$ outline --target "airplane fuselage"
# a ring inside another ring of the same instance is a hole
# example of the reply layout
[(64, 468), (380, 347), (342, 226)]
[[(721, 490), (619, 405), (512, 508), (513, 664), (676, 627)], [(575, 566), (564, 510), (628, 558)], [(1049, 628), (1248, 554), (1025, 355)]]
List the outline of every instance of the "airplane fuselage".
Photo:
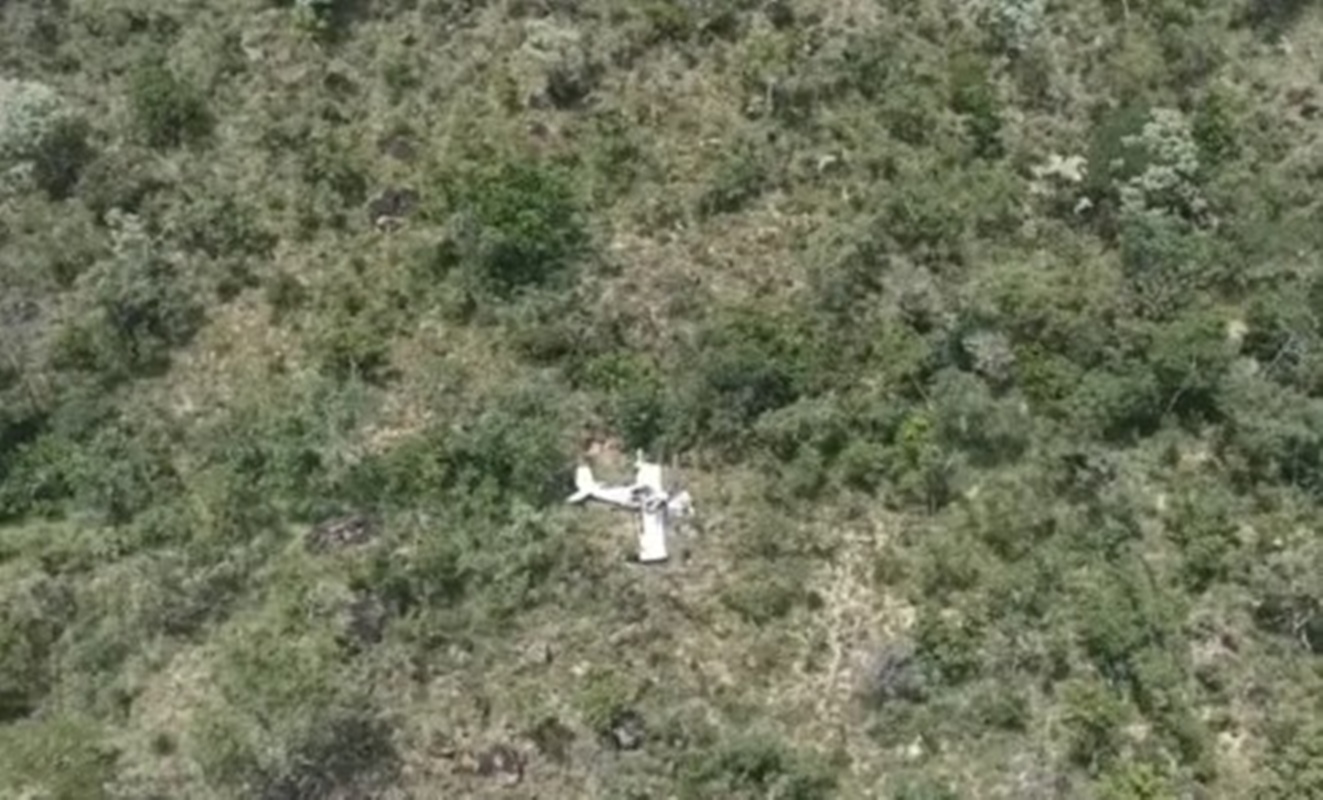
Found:
[(590, 491), (589, 498), (597, 501), (624, 508), (635, 509), (641, 508), (652, 493), (648, 486), (637, 485), (625, 485), (621, 486), (602, 486), (596, 487)]

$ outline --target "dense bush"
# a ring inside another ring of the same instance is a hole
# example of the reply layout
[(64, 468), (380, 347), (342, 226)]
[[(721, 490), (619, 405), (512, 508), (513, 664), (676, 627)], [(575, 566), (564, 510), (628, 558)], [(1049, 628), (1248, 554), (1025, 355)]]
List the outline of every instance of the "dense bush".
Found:
[(503, 514), (509, 501), (515, 498), (538, 507), (559, 501), (568, 492), (567, 443), (553, 399), (540, 394), (531, 386), (507, 395), (489, 398), (488, 406), (459, 425), (440, 424), (378, 456), (359, 462), (348, 475), (345, 488), (351, 497), (363, 503), (389, 508), (404, 507), (419, 503), (447, 503), (481, 512)]
[(1017, 54), (1022, 52), (1030, 46), (1044, 24), (1046, 15), (1046, 3), (1041, 0), (990, 0), (980, 6), (982, 13), (998, 43), (1009, 52)]
[(456, 234), (464, 255), (464, 273), (473, 289), (505, 300), (528, 288), (562, 282), (572, 276), (572, 269), (588, 249), (589, 240), (570, 181), (559, 169), (534, 162), (507, 161), (460, 176), (449, 189), (451, 207), (457, 214)]
[(53, 198), (61, 199), (71, 194), (83, 168), (92, 157), (87, 123), (53, 90), (44, 84), (0, 78), (0, 188), (15, 178), (28, 177)]
[[(965, 127), (973, 145), (972, 149), (975, 156), (982, 158), (997, 158), (1003, 151), (1000, 135), (1002, 124), (1000, 104), (988, 74), (988, 65), (974, 57), (965, 57), (954, 62), (951, 68), (951, 109), (966, 117)], [(1027, 39), (1029, 32), (1019, 32), (1012, 34), (1017, 40)]]
[(584, 382), (604, 395), (605, 414), (613, 429), (619, 433), (628, 449), (649, 448), (661, 440), (671, 429), (672, 409), (665, 378), (658, 367), (636, 355), (618, 352), (605, 355), (591, 361), (584, 369)]
[(769, 412), (788, 405), (801, 395), (815, 377), (813, 370), (821, 364), (814, 360), (820, 346), (815, 333), (800, 320), (750, 309), (736, 308), (705, 326), (695, 343), (697, 351), (692, 370), (692, 383), (684, 388), (683, 407), (677, 411), (679, 432), (685, 443), (701, 440), (717, 447), (738, 445), (759, 418)]
[(68, 365), (97, 370), (114, 379), (161, 368), (167, 363), (170, 349), (188, 342), (200, 327), (205, 312), (176, 262), (136, 216), (114, 213), (109, 220), (114, 233), (113, 254), (94, 265), (80, 279), (89, 301), (85, 319), (75, 321), (63, 334), (61, 359)]
[(341, 381), (360, 379), (378, 384), (389, 376), (390, 362), (390, 341), (401, 316), (396, 308), (382, 301), (380, 295), (365, 290), (363, 283), (370, 279), (364, 272), (364, 265), (356, 263), (344, 274), (325, 285), (317, 299), (319, 326), (310, 338), (311, 351), (323, 373)]
[(332, 792), (364, 790), (391, 775), (395, 757), (389, 730), (361, 685), (353, 685), (338, 673), (335, 644), (324, 638), (306, 637), (290, 642), (275, 629), (260, 627), (234, 632), (217, 677), (217, 688), (225, 704), (199, 722), (199, 761), (212, 781), (239, 793), (263, 797), (322, 796)]
[(723, 743), (709, 752), (692, 758), (691, 763), (685, 765), (682, 777), (683, 797), (690, 798), (710, 797), (714, 794), (734, 798), (774, 796), (797, 800), (824, 800), (835, 795), (837, 781), (828, 765), (807, 755), (795, 752), (779, 742), (768, 738), (743, 737)]
[(49, 719), (24, 722), (0, 731), (0, 791), (17, 796), (43, 796), (57, 798), (85, 798), (95, 800), (113, 797), (110, 787), (116, 772), (117, 753), (110, 743), (106, 732), (93, 720), (77, 715), (60, 715)]
[(150, 62), (137, 68), (130, 77), (129, 99), (135, 120), (147, 143), (153, 147), (166, 148), (200, 141), (211, 133), (215, 123), (203, 92), (162, 63)]
[(726, 155), (711, 184), (698, 199), (697, 212), (704, 217), (736, 212), (751, 204), (769, 185), (768, 172), (770, 167), (752, 143), (742, 142)]
[(45, 578), (35, 578), (10, 588), (0, 601), (0, 618), (5, 623), (0, 630), (0, 722), (8, 722), (29, 716), (35, 711), (50, 689), (55, 674), (50, 660), (54, 646), (74, 613), (72, 593), (62, 581)]
[(1095, 679), (1079, 679), (1062, 687), (1065, 715), (1062, 721), (1066, 729), (1068, 753), (1072, 760), (1092, 768), (1105, 766), (1118, 756), (1124, 743), (1123, 726), (1129, 718), (1129, 710), (1123, 699), (1118, 697), (1106, 684)]

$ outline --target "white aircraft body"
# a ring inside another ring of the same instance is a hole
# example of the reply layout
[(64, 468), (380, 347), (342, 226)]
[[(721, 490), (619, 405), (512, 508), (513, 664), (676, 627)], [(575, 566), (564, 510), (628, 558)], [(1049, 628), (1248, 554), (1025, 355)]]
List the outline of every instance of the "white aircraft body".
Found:
[(598, 483), (589, 467), (583, 464), (577, 468), (575, 478), (577, 491), (567, 500), (576, 504), (594, 500), (621, 508), (638, 511), (640, 515), (639, 538), (639, 560), (646, 563), (664, 561), (668, 558), (667, 543), (668, 520), (672, 517), (687, 516), (693, 510), (689, 493), (684, 491), (672, 496), (664, 488), (661, 464), (645, 462), (640, 452), (636, 458), (636, 480), (631, 484), (609, 486)]

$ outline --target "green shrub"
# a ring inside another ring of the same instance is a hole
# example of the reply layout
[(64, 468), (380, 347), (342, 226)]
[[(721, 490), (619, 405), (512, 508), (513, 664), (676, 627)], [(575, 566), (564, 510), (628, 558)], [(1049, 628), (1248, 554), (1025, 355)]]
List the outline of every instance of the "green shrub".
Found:
[(156, 370), (166, 365), (170, 349), (187, 343), (201, 326), (205, 312), (194, 298), (194, 291), (160, 243), (135, 216), (113, 213), (110, 218), (114, 236), (113, 255), (95, 264), (80, 280), (87, 285), (91, 306), (89, 318), (76, 322), (65, 334), (63, 359), (76, 365), (91, 366), (116, 379)]
[(1238, 478), (1250, 484), (1273, 483), (1297, 487), (1313, 492), (1323, 491), (1323, 403), (1294, 391), (1249, 376), (1235, 375), (1224, 384), (1224, 402), (1229, 418), (1221, 434), (1223, 451), (1237, 459), (1233, 466)]
[(1165, 411), (1190, 421), (1211, 421), (1220, 418), (1220, 385), (1231, 368), (1234, 352), (1227, 340), (1225, 324), (1217, 315), (1201, 311), (1190, 311), (1154, 331), (1149, 353), (1158, 388), (1165, 400)]
[[(154, 559), (145, 572), (152, 583), (151, 601), (141, 612), (141, 626), (151, 634), (159, 633), (173, 637), (194, 637), (207, 630), (207, 626), (224, 621), (239, 602), (248, 586), (247, 580), (252, 569), (259, 564), (260, 555), (225, 550), (223, 558), (216, 559), (206, 548), (198, 547), (186, 556), (164, 555)], [(139, 518), (139, 525), (172, 523), (176, 526), (192, 525), (171, 530), (172, 538), (196, 537), (196, 528), (205, 523), (202, 519), (194, 520), (180, 512), (172, 520)], [(162, 539), (166, 537), (157, 535), (148, 539)]]
[(695, 35), (699, 24), (688, 4), (679, 0), (645, 0), (639, 6), (647, 25), (646, 39), (650, 44), (671, 43), (681, 43)]
[(1157, 766), (1147, 763), (1128, 763), (1112, 767), (1102, 778), (1098, 791), (1099, 800), (1175, 800), (1179, 796), (1168, 779)]
[(879, 97), (880, 115), (890, 136), (898, 141), (915, 148), (932, 147), (935, 142), (932, 137), (939, 124), (939, 115), (945, 103), (940, 85), (928, 75), (916, 75), (912, 69), (902, 68), (901, 78)]
[(1163, 402), (1169, 398), (1163, 396), (1155, 378), (1145, 365), (1128, 362), (1115, 363), (1112, 369), (1089, 371), (1077, 384), (1067, 402), (1072, 417), (1083, 431), (1100, 438), (1117, 441), (1133, 440), (1150, 434), (1157, 429), (1165, 409)]
[(1276, 798), (1313, 797), (1323, 793), (1323, 772), (1318, 767), (1323, 761), (1323, 727), (1314, 719), (1303, 721), (1293, 719), (1281, 725), (1273, 738), (1275, 746), (1267, 750), (1266, 768), (1260, 777), (1255, 798)]
[(87, 122), (78, 118), (60, 124), (43, 142), (32, 162), (33, 180), (52, 199), (63, 200), (73, 195), (87, 165), (93, 160), (95, 153), (90, 143), (91, 129)]
[(1066, 729), (1068, 757), (1077, 764), (1091, 768), (1104, 767), (1118, 756), (1124, 744), (1124, 727), (1130, 716), (1128, 705), (1110, 687), (1095, 679), (1075, 679), (1062, 686), (1060, 694), (1063, 705), (1062, 721)]
[(404, 558), (373, 558), (363, 578), (363, 584), (374, 588), (388, 605), (411, 613), (411, 619), (425, 631), (416, 637), (424, 649), (436, 642), (436, 631), (447, 630), (457, 633), (513, 625), (520, 614), (550, 602), (567, 603), (581, 584), (586, 589), (599, 579), (588, 545), (541, 512), (515, 501), (514, 508), (463, 508), (430, 512), (423, 523), (405, 529), (410, 548)]
[(1113, 222), (1115, 213), (1119, 210), (1119, 187), (1145, 170), (1148, 165), (1145, 152), (1135, 137), (1141, 133), (1149, 115), (1149, 110), (1142, 105), (1131, 104), (1105, 110), (1097, 117), (1091, 131), (1087, 159), (1088, 168), (1083, 185), (1084, 192), (1101, 208), (1104, 224)]
[(273, 321), (280, 325), (292, 314), (304, 305), (308, 297), (308, 293), (304, 284), (296, 277), (286, 272), (279, 272), (269, 278), (264, 285), (265, 300), (270, 307)]
[(148, 201), (169, 187), (170, 183), (162, 174), (151, 151), (141, 147), (127, 146), (103, 151), (87, 165), (78, 188), (79, 196), (98, 222), (105, 222), (114, 210), (130, 214), (138, 214), (148, 206)]
[(153, 644), (155, 619), (170, 598), (160, 592), (150, 560), (137, 558), (124, 559), (107, 566), (108, 558), (95, 553), (80, 554), (94, 575), (77, 588), (78, 616), (70, 623), (53, 655), (53, 662), (60, 678), (59, 695), (61, 701), (99, 719), (123, 721), (133, 700), (142, 687), (133, 662)]
[(42, 148), (43, 142), (55, 132), (69, 111), (64, 102), (56, 92), (47, 85), (37, 82), (12, 80), (0, 78), (0, 163), (8, 167), (19, 161), (30, 159)]
[(665, 380), (658, 367), (644, 356), (631, 353), (614, 352), (594, 359), (584, 367), (583, 381), (602, 394), (605, 414), (614, 431), (620, 435), (627, 450), (650, 449), (669, 431), (671, 410)]
[(887, 461), (887, 449), (882, 443), (859, 440), (855, 440), (846, 445), (837, 458), (837, 467), (841, 480), (847, 486), (856, 490), (870, 492), (876, 490), (885, 478)]
[(343, 4), (338, 0), (294, 0), (293, 5), (300, 23), (305, 25), (314, 30), (323, 31), (328, 29), (333, 19)]
[(1031, 717), (1031, 709), (1029, 699), (1023, 691), (999, 684), (992, 684), (976, 696), (974, 712), (981, 723), (985, 726), (993, 729), (1012, 732), (1022, 732), (1027, 730)]
[(1319, 290), (1323, 282), (1302, 285), (1292, 282), (1277, 291), (1256, 293), (1248, 299), (1244, 320), (1248, 330), (1240, 344), (1240, 354), (1255, 360), (1262, 370), (1262, 376), (1274, 382), (1310, 395), (1318, 395), (1323, 389), (1323, 358), (1320, 354), (1323, 332), (1312, 309), (1322, 298)]
[(167, 220), (165, 226), (167, 235), (185, 249), (203, 254), (217, 264), (216, 288), (222, 299), (230, 299), (241, 290), (257, 285), (250, 262), (269, 257), (278, 239), (263, 223), (256, 209), (228, 193), (217, 196), (207, 196), (189, 203), (178, 217)]
[(1000, 104), (988, 75), (988, 64), (978, 57), (966, 55), (955, 59), (950, 67), (951, 109), (965, 117), (965, 127), (973, 145), (973, 154), (980, 158), (994, 159), (1001, 156), (1004, 150), (1000, 137), (1002, 122)]
[(747, 736), (721, 743), (715, 748), (690, 757), (681, 768), (680, 796), (686, 800), (718, 796), (732, 798), (778, 797), (788, 800), (826, 800), (836, 795), (838, 781), (829, 766), (819, 760), (792, 750), (781, 742), (764, 737)]
[(1284, 36), (1309, 6), (1307, 0), (1252, 0), (1246, 4), (1242, 13), (1244, 19), (1261, 33), (1267, 39), (1274, 40)]
[(932, 412), (914, 410), (907, 414), (896, 428), (893, 445), (887, 451), (886, 473), (898, 497), (906, 501), (919, 504), (931, 511), (942, 508), (953, 499), (955, 477), (959, 464), (958, 459), (946, 449), (941, 439)]
[(1297, 534), (1282, 542), (1282, 546), (1269, 553), (1254, 567), (1252, 584), (1256, 598), (1253, 610), (1254, 621), (1258, 627), (1268, 632), (1285, 637), (1315, 653), (1323, 652), (1323, 586), (1319, 580), (1319, 568), (1323, 563), (1323, 550), (1313, 539), (1301, 537)]
[(647, 161), (648, 155), (639, 141), (641, 132), (635, 128), (624, 114), (617, 110), (605, 110), (594, 112), (592, 119), (594, 139), (585, 156), (594, 176), (594, 202), (600, 205), (608, 204), (628, 191), (649, 166)]
[(54, 199), (63, 199), (71, 193), (83, 168), (91, 158), (88, 125), (53, 89), (41, 83), (0, 78), (0, 175), (13, 169), (30, 176), (34, 183)]
[(110, 524), (121, 525), (128, 522), (139, 513), (161, 503), (165, 503), (183, 487), (173, 465), (173, 453), (168, 441), (169, 431), (146, 428), (121, 423), (103, 427), (94, 438), (76, 451), (69, 469), (69, 479), (80, 503), (100, 513)]
[[(901, 183), (886, 199), (878, 223), (879, 230), (892, 240), (909, 255), (922, 263), (934, 266), (944, 266), (962, 263), (964, 255), (966, 211), (956, 204), (968, 194), (964, 190), (957, 191), (930, 176), (916, 176)], [(925, 125), (921, 137), (930, 136), (930, 126)]]
[(569, 455), (562, 420), (554, 398), (532, 387), (525, 387), (490, 399), (468, 417), (438, 425), (384, 453), (359, 462), (348, 475), (343, 489), (351, 499), (369, 506), (395, 508), (448, 503), (485, 514), (507, 508), (515, 498), (537, 507), (558, 503), (570, 490)]
[(311, 190), (300, 198), (300, 211), (307, 217), (300, 221), (303, 236), (311, 236), (323, 222), (329, 222), (333, 228), (341, 229), (346, 225), (345, 206), (359, 206), (366, 201), (369, 189), (367, 168), (351, 141), (338, 130), (303, 129), (290, 146), (298, 166), (300, 178)]
[(1179, 608), (1176, 598), (1154, 583), (1146, 571), (1134, 564), (1127, 567), (1101, 570), (1082, 579), (1071, 603), (1078, 637), (1084, 650), (1104, 676), (1113, 681), (1127, 681), (1134, 677), (1138, 661), (1149, 648), (1164, 649), (1176, 638)]
[(742, 574), (721, 593), (721, 602), (736, 613), (747, 622), (756, 625), (766, 625), (787, 616), (807, 599), (803, 587), (803, 574), (798, 570), (793, 569), (793, 562), (778, 561), (753, 568)]
[[(93, 215), (84, 212), (76, 206), (66, 204), (62, 206), (34, 206), (33, 210), (41, 209), (38, 223), (20, 233), (16, 231), (9, 243), (14, 259), (25, 266), (23, 282), (32, 281), (29, 285), (51, 290), (72, 289), (77, 278), (108, 253), (110, 244)], [(60, 210), (55, 213), (42, 213), (56, 208)]]
[(1137, 214), (1123, 214), (1118, 227), (1123, 263), (1128, 278), (1134, 288), (1133, 297), (1138, 315), (1152, 319), (1168, 319), (1190, 303), (1197, 289), (1212, 285), (1223, 276), (1218, 269), (1218, 254), (1208, 238), (1192, 230), (1187, 223), (1171, 215), (1144, 212)]
[(67, 438), (51, 434), (44, 434), (31, 441), (16, 445), (0, 465), (0, 519), (11, 520), (27, 515), (42, 516), (56, 516), (75, 492), (74, 474), (77, 452), (75, 442)]
[(1036, 39), (1045, 22), (1047, 4), (1042, 0), (992, 0), (982, 5), (982, 17), (1000, 47), (1013, 54), (1019, 54), (1026, 50)]
[(611, 728), (622, 713), (629, 709), (635, 698), (628, 679), (617, 672), (600, 670), (590, 673), (585, 680), (585, 684), (575, 697), (575, 702), (587, 727), (599, 736), (608, 736)]
[(976, 677), (982, 666), (980, 652), (982, 632), (977, 621), (952, 614), (945, 614), (930, 606), (923, 606), (920, 611), (915, 632), (918, 655), (934, 678), (949, 685), (958, 685)]
[(353, 789), (366, 792), (392, 776), (396, 758), (388, 725), (373, 705), (363, 685), (338, 666), (338, 648), (329, 636), (292, 635), (265, 621), (256, 627), (235, 630), (227, 637), (214, 682), (224, 705), (211, 713), (200, 715), (194, 734), (198, 745), (197, 758), (209, 783), (252, 797), (322, 796), (329, 792)]
[(983, 543), (1001, 559), (1013, 562), (1035, 555), (1040, 546), (1059, 531), (1059, 525), (1044, 487), (1037, 481), (1019, 479), (1019, 476), (993, 476), (984, 483), (975, 497), (968, 498), (959, 504), (959, 529), (967, 531)]
[(946, 370), (932, 379), (932, 393), (935, 400), (934, 414), (939, 436), (952, 446), (964, 449), (979, 463), (994, 464), (1015, 460), (1028, 448), (1033, 423), (1013, 397), (994, 398), (982, 381), (967, 373)]
[(317, 330), (310, 342), (311, 353), (323, 373), (339, 381), (358, 379), (371, 383), (383, 383), (391, 375), (390, 348), (394, 326), (384, 309), (368, 307), (358, 298), (345, 297), (324, 311)]
[(299, 520), (320, 516), (336, 491), (335, 485), (348, 468), (334, 444), (342, 442), (361, 420), (366, 392), (361, 384), (343, 385), (335, 381), (323, 380), (292, 387), (236, 405), (231, 412), (200, 432), (195, 450), (218, 508), (219, 516), (246, 529), (248, 523), (261, 523), (273, 509), (282, 509)]
[[(0, 600), (0, 724), (32, 715), (50, 690), (56, 677), (51, 659), (57, 641), (75, 613), (73, 593), (60, 581), (48, 578), (35, 578), (6, 588), (6, 593)], [(0, 759), (5, 750), (0, 747)]]
[(760, 196), (769, 186), (768, 165), (754, 146), (748, 142), (742, 142), (729, 152), (716, 170), (711, 183), (699, 198), (697, 208), (698, 214), (703, 217), (709, 217), (737, 212), (745, 208)]
[(1215, 167), (1236, 160), (1242, 149), (1241, 134), (1234, 116), (1234, 102), (1225, 91), (1212, 90), (1201, 99), (1192, 120), (1192, 134), (1200, 150), (1201, 161)]
[(950, 785), (936, 778), (925, 778), (905, 780), (890, 795), (891, 800), (959, 800), (960, 796)]
[(114, 796), (110, 789), (116, 773), (117, 753), (110, 744), (110, 737), (96, 722), (76, 715), (66, 714), (0, 728), (0, 794), (16, 797), (41, 797), (53, 800), (106, 800)]
[(625, 350), (628, 321), (597, 310), (591, 286), (569, 292), (550, 287), (527, 290), (518, 303), (492, 309), (473, 309), (477, 320), (498, 319), (519, 356), (535, 365), (556, 368), (574, 385), (606, 390), (614, 388), (616, 383), (610, 374), (612, 359), (623, 359), (619, 352)]
[(572, 186), (563, 171), (531, 161), (505, 161), (495, 166), (482, 168), (460, 177), (450, 188), (450, 205), (459, 215), (458, 235), (465, 274), (474, 290), (505, 300), (529, 288), (561, 284), (573, 277), (572, 269), (586, 253), (590, 242)]
[(130, 77), (128, 92), (130, 105), (136, 122), (146, 141), (152, 147), (167, 148), (200, 141), (211, 133), (215, 123), (203, 92), (162, 63), (152, 62), (139, 66)]
[(774, 313), (742, 308), (732, 310), (709, 323), (700, 333), (695, 344), (698, 350), (678, 420), (686, 443), (700, 439), (717, 447), (736, 448), (752, 431), (755, 422), (766, 413), (791, 404), (803, 393), (813, 379), (813, 371), (825, 365), (814, 359), (819, 347), (815, 332), (805, 329), (804, 320), (787, 313)]
[(1211, 486), (1186, 488), (1173, 498), (1166, 517), (1167, 534), (1177, 546), (1180, 560), (1180, 577), (1189, 590), (1198, 592), (1226, 579), (1231, 573), (1234, 563), (1233, 557), (1240, 546), (1233, 507), (1222, 489)]

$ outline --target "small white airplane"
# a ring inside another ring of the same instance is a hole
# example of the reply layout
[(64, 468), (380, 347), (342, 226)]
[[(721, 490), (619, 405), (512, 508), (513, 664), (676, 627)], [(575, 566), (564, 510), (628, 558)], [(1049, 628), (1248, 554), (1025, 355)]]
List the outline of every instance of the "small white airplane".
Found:
[(606, 486), (596, 480), (589, 466), (581, 465), (575, 470), (576, 491), (567, 501), (576, 504), (591, 500), (640, 512), (639, 545), (639, 561), (646, 563), (664, 561), (668, 558), (667, 543), (667, 522), (672, 517), (683, 517), (692, 514), (692, 503), (688, 491), (682, 491), (672, 496), (664, 488), (661, 464), (645, 462), (641, 450), (635, 460), (636, 478), (633, 484)]

